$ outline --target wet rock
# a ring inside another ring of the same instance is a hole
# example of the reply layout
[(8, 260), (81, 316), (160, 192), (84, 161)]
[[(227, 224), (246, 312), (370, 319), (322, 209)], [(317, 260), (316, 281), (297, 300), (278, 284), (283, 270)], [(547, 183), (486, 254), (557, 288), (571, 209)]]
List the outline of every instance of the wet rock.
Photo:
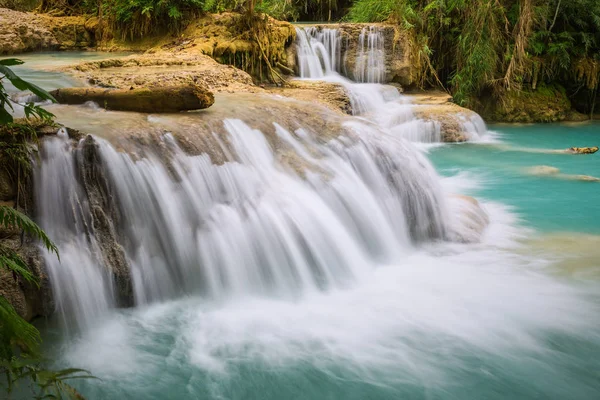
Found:
[(451, 98), (447, 93), (432, 91), (409, 95), (414, 106), (412, 111), (416, 117), (426, 121), (432, 121), (439, 125), (441, 140), (448, 143), (464, 142), (472, 139), (473, 132), (468, 131), (466, 123), (479, 120), (483, 127), (484, 125), (478, 114), (471, 110), (459, 106), (451, 102)]
[(133, 290), (129, 266), (126, 260), (124, 249), (120, 244), (116, 227), (121, 219), (119, 211), (115, 206), (116, 202), (114, 198), (106, 172), (104, 162), (98, 153), (98, 146), (93, 137), (88, 135), (84, 140), (81, 150), (78, 154), (77, 164), (80, 180), (86, 192), (91, 211), (93, 233), (99, 245), (105, 265), (111, 270), (116, 286), (119, 305), (126, 307), (133, 305)]
[(292, 80), (287, 83), (286, 87), (280, 88), (270, 88), (269, 91), (276, 94), (297, 99), (302, 101), (313, 102), (317, 102), (335, 111), (350, 115), (352, 114), (352, 108), (350, 99), (343, 86), (340, 84), (321, 81), (314, 81)]
[(58, 89), (51, 92), (58, 102), (64, 104), (83, 104), (92, 101), (107, 109), (122, 111), (131, 111), (153, 113), (175, 112), (202, 109), (210, 107), (214, 102), (214, 97), (212, 93), (203, 87), (192, 85), (180, 87), (175, 86), (167, 87), (119, 89), (85, 88), (70, 88)]
[(476, 243), (480, 241), (485, 230), (489, 224), (489, 217), (476, 198), (469, 196), (458, 194), (454, 194), (449, 199), (449, 204), (451, 211), (451, 217), (449, 223), (448, 238), (453, 241), (465, 243)]

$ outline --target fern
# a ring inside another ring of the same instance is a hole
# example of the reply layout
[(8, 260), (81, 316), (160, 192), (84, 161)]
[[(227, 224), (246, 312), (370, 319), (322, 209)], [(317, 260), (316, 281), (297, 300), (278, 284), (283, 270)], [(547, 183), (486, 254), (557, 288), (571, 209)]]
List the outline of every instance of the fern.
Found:
[(10, 359), (13, 354), (13, 346), (17, 345), (30, 354), (36, 354), (40, 341), (40, 335), (38, 330), (32, 325), (19, 316), (11, 304), (2, 296), (0, 296), (0, 360)]
[(27, 216), (15, 209), (5, 206), (0, 206), (0, 226), (19, 228), (28, 234), (42, 241), (47, 250), (54, 253), (58, 256), (58, 250), (56, 246), (41, 228)]

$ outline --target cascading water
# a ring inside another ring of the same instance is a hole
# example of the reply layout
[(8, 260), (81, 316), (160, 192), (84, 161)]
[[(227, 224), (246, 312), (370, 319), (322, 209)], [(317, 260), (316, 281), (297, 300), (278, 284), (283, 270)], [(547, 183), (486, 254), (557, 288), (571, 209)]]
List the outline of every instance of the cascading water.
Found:
[(78, 323), (85, 328), (91, 317), (104, 315), (114, 304), (112, 279), (102, 257), (92, 226), (92, 213), (87, 196), (76, 175), (76, 154), (72, 153), (70, 143), (65, 131), (61, 131), (58, 137), (46, 141), (42, 153), (41, 165), (36, 174), (36, 200), (39, 222), (53, 240), (60, 245), (60, 260), (52, 253), (45, 253), (45, 262), (52, 284), (55, 304), (58, 312), (64, 320), (66, 328)]
[(376, 26), (372, 26), (367, 28), (363, 28), (358, 40), (358, 52), (354, 72), (354, 78), (357, 82), (366, 83), (384, 83), (386, 74), (385, 65), (385, 58), (384, 37), (382, 29)]
[[(225, 120), (227, 153), (234, 156), (223, 165), (213, 165), (207, 155), (187, 156), (168, 135), (163, 138), (172, 153), (169, 166), (151, 153), (141, 160), (135, 160), (98, 138), (96, 150), (108, 177), (108, 191), (123, 220), (115, 224), (129, 265), (136, 305), (176, 298), (183, 293), (198, 294), (215, 299), (248, 294), (276, 293), (280, 296), (295, 296), (307, 291), (346, 286), (373, 268), (375, 262), (399, 260), (415, 243), (448, 237), (453, 228), (444, 223), (446, 211), (435, 173), (423, 156), (401, 140), (386, 136), (360, 122), (349, 123), (345, 136), (321, 145), (310, 131), (300, 129), (293, 133), (275, 124), (279, 151), (293, 152), (301, 164), (300, 170), (294, 172), (280, 162), (263, 133), (250, 128), (240, 120)], [(96, 241), (95, 223), (90, 216), (89, 201), (78, 183), (76, 160), (82, 157), (83, 143), (72, 153), (65, 138), (56, 138), (46, 145), (38, 179), (38, 195), (42, 225), (50, 230), (65, 253), (63, 263), (49, 262), (59, 309), (64, 315), (74, 315), (69, 306), (83, 308), (75, 315), (81, 320), (97, 318), (98, 311), (118, 302), (106, 276), (111, 267), (104, 262)], [(78, 255), (88, 257), (71, 262), (71, 243)], [(58, 180), (62, 185), (49, 184)]]
[[(243, 113), (232, 98), (219, 94), (211, 112), (153, 116), (111, 112), (85, 107), (76, 108), (82, 127), (102, 127), (101, 137), (87, 137), (75, 145), (63, 132), (56, 138), (44, 138), (35, 179), (37, 218), (60, 249), (61, 260), (48, 253), (46, 263), (56, 305), (64, 326), (80, 325), (76, 333), (52, 348), (59, 367), (85, 367), (104, 380), (76, 383), (89, 399), (121, 398), (144, 399), (187, 398), (226, 399), (339, 398), (556, 398), (591, 399), (597, 392), (597, 360), (599, 338), (597, 294), (541, 271), (550, 263), (545, 255), (532, 254), (517, 242), (527, 236), (508, 207), (459, 195), (479, 182), (463, 174), (441, 179), (425, 155), (411, 141), (440, 141), (440, 125), (414, 118), (413, 110), (395, 88), (371, 83), (352, 83), (335, 72), (344, 69), (329, 56), (338, 53), (323, 43), (340, 36), (332, 31), (327, 40), (313, 32), (298, 39), (306, 78), (323, 78), (346, 85), (352, 93), (356, 116), (341, 116), (313, 105), (256, 94), (250, 99), (264, 110)], [(478, 118), (464, 118), (463, 124), (476, 132), (482, 128)], [(107, 124), (115, 120), (128, 127), (110, 136)], [(300, 103), (316, 115), (314, 122), (301, 113)], [(119, 305), (136, 305), (132, 309), (118, 310)], [(204, 124), (211, 117), (219, 123)]]
[[(383, 30), (379, 27), (372, 26), (363, 28), (358, 40), (355, 68), (353, 74), (357, 83), (351, 81), (341, 75), (340, 60), (345, 58), (341, 53), (341, 32), (334, 28), (319, 28), (315, 27), (297, 28), (297, 55), (300, 78), (327, 81), (343, 85), (348, 94), (354, 115), (368, 115), (370, 120), (376, 123), (386, 131), (414, 142), (437, 143), (442, 141), (439, 123), (417, 119), (412, 112), (412, 107), (406, 97), (401, 96), (397, 88), (378, 84), (385, 81), (385, 52)], [(476, 139), (487, 130), (480, 117), (481, 123), (476, 125), (470, 121), (458, 122), (464, 125), (470, 139)]]
[(298, 50), (299, 72), (301, 78), (321, 78), (329, 74), (340, 71), (342, 62), (341, 53), (341, 38), (337, 29), (320, 29), (313, 27), (309, 27), (302, 29), (296, 29)]

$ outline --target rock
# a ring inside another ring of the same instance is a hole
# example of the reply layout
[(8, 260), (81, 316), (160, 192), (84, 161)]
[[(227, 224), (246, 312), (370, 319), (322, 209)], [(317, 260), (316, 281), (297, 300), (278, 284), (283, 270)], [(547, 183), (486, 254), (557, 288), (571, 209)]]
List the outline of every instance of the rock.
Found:
[(131, 111), (153, 113), (175, 112), (202, 109), (210, 107), (214, 102), (214, 97), (212, 93), (203, 87), (190, 85), (181, 87), (174, 86), (170, 87), (144, 88), (129, 89), (75, 88), (58, 89), (51, 92), (60, 104), (82, 104), (89, 101), (95, 102), (106, 109), (122, 111)]
[(451, 102), (452, 98), (447, 93), (435, 91), (430, 91), (413, 94), (409, 94), (411, 101), (414, 105), (413, 110), (415, 117), (438, 124), (442, 142), (452, 143), (463, 142), (474, 139), (485, 132), (485, 124), (479, 115), (473, 111), (459, 106)]
[(89, 135), (83, 140), (80, 155), (77, 159), (77, 171), (79, 175), (79, 179), (86, 192), (91, 212), (93, 233), (98, 243), (105, 265), (109, 268), (114, 280), (119, 306), (128, 307), (133, 306), (133, 287), (129, 267), (124, 249), (119, 243), (117, 227), (120, 221), (120, 214), (114, 196), (114, 191), (110, 184), (108, 177), (105, 163), (98, 151), (98, 146), (93, 136)]
[(0, 9), (0, 54), (10, 54), (22, 52), (49, 49), (58, 49), (59, 43), (49, 29), (42, 24), (38, 18), (32, 14), (5, 9)]
[(16, 187), (8, 172), (4, 166), (4, 162), (0, 168), (0, 201), (9, 201), (14, 199), (17, 194)]
[(475, 243), (480, 241), (483, 233), (489, 224), (489, 217), (474, 197), (458, 194), (454, 194), (448, 199), (451, 212), (451, 218), (449, 222), (447, 235), (450, 240), (465, 243)]
[(74, 50), (95, 46), (95, 33), (85, 28), (85, 17), (81, 16), (60, 17), (16, 11), (0, 8), (0, 54), (11, 54), (31, 51), (50, 50)]
[(210, 57), (202, 54), (172, 53), (162, 52), (155, 54), (146, 54), (82, 63), (77, 65), (64, 68), (65, 72), (70, 73), (95, 85), (105, 87), (126, 88), (178, 86), (200, 85), (214, 92), (262, 91), (254, 85), (251, 76), (243, 71), (233, 67), (220, 64)]
[(592, 154), (597, 152), (599, 148), (596, 146), (592, 147), (573, 147), (566, 150), (567, 153), (574, 154)]
[(350, 99), (342, 84), (320, 81), (292, 80), (287, 82), (286, 86), (282, 88), (270, 88), (269, 91), (276, 94), (297, 99), (302, 101), (311, 102), (317, 102), (335, 111), (340, 111), (345, 114), (352, 115), (352, 107)]

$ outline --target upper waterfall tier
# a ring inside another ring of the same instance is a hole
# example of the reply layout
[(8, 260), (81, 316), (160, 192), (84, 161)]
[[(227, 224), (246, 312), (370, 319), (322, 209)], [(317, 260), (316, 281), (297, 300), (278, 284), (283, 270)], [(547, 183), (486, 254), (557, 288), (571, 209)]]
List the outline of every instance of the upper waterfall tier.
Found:
[(296, 54), (295, 69), (299, 77), (317, 79), (333, 73), (338, 73), (356, 82), (365, 83), (385, 83), (394, 82), (406, 85), (411, 83), (411, 70), (406, 42), (393, 26), (383, 25), (342, 24), (338, 25), (309, 26), (296, 28), (297, 40), (293, 48)]

